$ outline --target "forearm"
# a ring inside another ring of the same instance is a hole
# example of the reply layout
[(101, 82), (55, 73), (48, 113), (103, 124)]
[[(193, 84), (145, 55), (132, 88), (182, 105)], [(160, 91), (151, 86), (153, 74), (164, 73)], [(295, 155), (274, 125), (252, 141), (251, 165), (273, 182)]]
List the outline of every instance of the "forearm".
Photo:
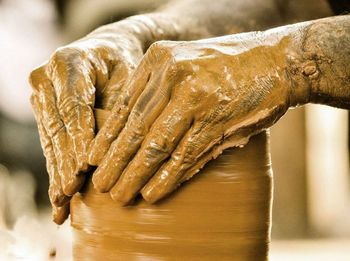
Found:
[[(265, 30), (271, 27), (275, 27), (293, 21), (304, 20), (308, 20), (331, 14), (322, 4), (319, 11), (314, 11), (314, 5), (307, 4), (304, 0), (295, 0), (292, 2), (301, 7), (296, 7), (284, 10), (277, 0), (182, 0), (171, 0), (170, 2), (151, 13), (133, 16), (118, 22), (103, 26), (92, 32), (87, 36), (96, 39), (101, 38), (113, 43), (116, 39), (120, 43), (121, 34), (125, 33), (132, 42), (127, 43), (128, 45), (141, 44), (144, 51), (154, 42), (161, 40), (193, 40), (250, 31)], [(324, 0), (316, 0), (323, 4)]]
[(107, 25), (99, 28), (89, 35), (95, 38), (108, 38), (108, 42), (116, 38), (120, 38), (118, 35), (121, 31), (134, 36), (140, 41), (145, 51), (153, 42), (161, 40), (191, 40), (211, 37), (254, 30), (260, 30), (279, 25), (282, 22), (280, 16), (275, 4), (274, 0), (218, 0), (214, 1), (210, 0), (172, 0), (167, 5), (160, 8), (152, 13), (132, 16), (122, 21)]
[(257, 65), (265, 60), (267, 61), (272, 60), (281, 72), (278, 77), (282, 78), (289, 93), (290, 93), (288, 102), (290, 106), (302, 105), (308, 103), (317, 103), (344, 108), (350, 108), (350, 69), (348, 65), (350, 60), (350, 15), (338, 16), (294, 24), (276, 28), (262, 32), (255, 32), (243, 34), (238, 34), (227, 37), (224, 43), (232, 45), (236, 51), (238, 45), (244, 49), (240, 52), (250, 53), (255, 59)]
[(201, 34), (201, 38), (218, 36), (254, 30), (262, 30), (270, 27), (279, 25), (281, 22), (281, 18), (275, 0), (215, 0), (172, 0), (169, 4), (162, 8), (159, 12), (171, 15), (178, 18), (183, 21), (183, 28), (192, 34)]
[(344, 108), (350, 108), (350, 69), (348, 65), (350, 60), (350, 15), (327, 18), (299, 24), (295, 31), (289, 36), (293, 39), (288, 52), (288, 58), (289, 66), (288, 72), (294, 99), (291, 105), (302, 104), (309, 102), (317, 103)]
[[(350, 69), (348, 65), (350, 58), (350, 15), (345, 16), (337, 16), (279, 27), (261, 32), (252, 32), (196, 41), (210, 46), (211, 43), (225, 48), (225, 54), (232, 53), (232, 57), (239, 57), (246, 62), (251, 62), (255, 66), (253, 71), (244, 71), (245, 74), (251, 73), (255, 74), (257, 79), (263, 75), (268, 76), (274, 85), (277, 79), (282, 82), (284, 87), (289, 94), (287, 103), (290, 107), (310, 103), (318, 103), (345, 108), (350, 108)], [(271, 66), (278, 68), (274, 71), (266, 73)]]

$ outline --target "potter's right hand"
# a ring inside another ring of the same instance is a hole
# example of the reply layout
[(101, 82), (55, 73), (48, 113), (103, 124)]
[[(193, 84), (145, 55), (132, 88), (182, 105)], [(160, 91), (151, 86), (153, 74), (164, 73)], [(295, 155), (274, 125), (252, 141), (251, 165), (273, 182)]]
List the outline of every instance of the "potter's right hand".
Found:
[(285, 72), (288, 68), (285, 52), (288, 46), (280, 38), (263, 33), (252, 33), (190, 42), (159, 42), (150, 47), (129, 81), (128, 92), (121, 94), (108, 118), (93, 142), (90, 156), (105, 154), (93, 175), (94, 188), (101, 192), (109, 192), (113, 200), (123, 205), (131, 203), (140, 191), (146, 201), (153, 203), (163, 198), (173, 191), (183, 182), (189, 179), (210, 160), (218, 156), (224, 148), (242, 146), (248, 142), (249, 137), (269, 127), (284, 114), (290, 105), (290, 100), (294, 98)]
[(56, 223), (63, 223), (69, 213), (69, 201), (71, 196), (79, 190), (84, 180), (82, 173), (88, 171), (87, 154), (88, 146), (95, 135), (94, 130), (95, 122), (93, 112), (95, 106), (107, 110), (111, 108), (125, 82), (143, 54), (143, 44), (140, 39), (140, 31), (137, 36), (132, 29), (128, 30), (128, 21), (122, 21), (118, 30), (118, 23), (114, 24), (112, 28), (102, 27), (84, 38), (67, 46), (58, 49), (47, 62), (33, 71), (30, 76), (30, 80), (33, 90), (31, 100), (39, 130), (42, 147), (46, 158), (47, 168), (50, 179), (49, 197), (53, 207), (53, 218)]

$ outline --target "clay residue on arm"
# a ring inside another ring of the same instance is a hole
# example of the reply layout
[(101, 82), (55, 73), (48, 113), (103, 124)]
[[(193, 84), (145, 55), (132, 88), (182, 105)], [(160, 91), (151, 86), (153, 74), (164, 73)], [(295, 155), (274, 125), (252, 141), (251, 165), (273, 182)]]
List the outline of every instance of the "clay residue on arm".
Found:
[[(93, 176), (94, 187), (102, 192), (110, 191), (112, 198), (124, 204), (129, 203), (141, 189), (145, 199), (153, 203), (167, 195), (185, 181), (189, 179), (211, 159), (217, 157), (225, 148), (245, 145), (251, 136), (272, 125), (288, 108), (289, 89), (286, 84), (285, 71), (287, 65), (284, 53), (289, 41), (282, 41), (283, 35), (273, 37), (260, 33), (249, 34), (210, 39), (193, 42), (163, 42), (152, 46), (135, 72), (134, 79), (131, 80), (129, 88), (138, 91), (129, 93), (128, 103), (116, 103), (111, 115), (98, 135), (113, 136), (113, 126), (118, 126), (120, 132)], [(121, 124), (120, 118), (112, 113), (123, 110), (128, 105), (130, 112), (126, 122)]]
[(349, 48), (350, 46), (350, 16), (338, 16), (323, 19), (300, 23), (267, 31), (264, 33), (273, 35), (280, 34), (285, 34), (285, 39), (289, 39), (289, 44), (285, 50), (286, 60), (288, 65), (286, 68), (286, 75), (289, 81), (291, 94), (290, 99), (291, 106), (303, 105), (310, 102), (323, 104), (343, 108), (349, 108), (350, 91), (349, 87), (350, 72), (348, 66), (348, 62), (350, 58)]
[[(281, 23), (281, 18), (279, 15), (277, 6), (273, 0), (240, 0), (236, 1), (226, 0), (210, 1), (212, 0), (172, 0), (164, 6), (152, 13), (133, 16), (121, 22), (116, 23), (104, 26), (91, 33), (90, 36), (95, 37), (106, 37), (113, 39), (117, 36), (116, 32), (121, 28), (129, 34), (135, 35), (140, 41), (144, 52), (153, 43), (160, 40), (192, 40), (229, 34), (242, 32), (251, 30), (264, 29)], [(106, 132), (99, 132), (96, 138), (92, 143), (90, 147), (89, 163), (94, 166), (98, 165), (106, 154), (112, 142), (116, 138), (124, 124), (129, 113), (132, 103), (126, 102), (129, 98), (129, 94), (136, 90), (125, 90), (127, 94), (121, 96), (118, 102), (124, 104), (120, 108), (116, 108), (112, 114), (115, 119), (107, 121), (105, 128), (111, 129), (107, 136)], [(148, 77), (147, 71), (144, 71), (144, 75)]]
[(303, 74), (307, 79), (310, 90), (310, 102), (323, 104), (343, 108), (350, 108), (350, 70), (349, 66), (350, 56), (350, 15), (336, 17), (311, 24), (307, 29), (303, 37), (302, 48), (302, 57), (303, 61), (302, 70)]

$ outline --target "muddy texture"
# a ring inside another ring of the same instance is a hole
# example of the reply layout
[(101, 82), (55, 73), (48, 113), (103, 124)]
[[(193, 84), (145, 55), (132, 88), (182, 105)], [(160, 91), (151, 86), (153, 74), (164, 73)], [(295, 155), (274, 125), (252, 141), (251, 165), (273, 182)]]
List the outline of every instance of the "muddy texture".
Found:
[(95, 190), (90, 178), (80, 193), (75, 194), (71, 202), (71, 223), (73, 230), (73, 260), (217, 260), (267, 260), (270, 238), (272, 187), (272, 176), (267, 136), (265, 132), (251, 138), (250, 142), (243, 148), (228, 149), (216, 159), (212, 161), (194, 178), (170, 197), (155, 204), (150, 204), (139, 198), (132, 206), (121, 207), (114, 202), (107, 193), (100, 193)]
[[(95, 188), (102, 192), (110, 192), (112, 198), (123, 205), (130, 204), (139, 192), (148, 202), (155, 202), (168, 195), (200, 170), (207, 162), (216, 157), (226, 148), (244, 146), (251, 136), (271, 126), (291, 107), (315, 102), (347, 108), (349, 97), (349, 71), (346, 65), (349, 58), (349, 16), (338, 16), (280, 27), (261, 32), (254, 32), (196, 41), (181, 42), (161, 41), (150, 47), (128, 84), (128, 92), (122, 93), (113, 108), (110, 116), (92, 143), (90, 154), (95, 159), (102, 159), (92, 178)], [(337, 46), (343, 47), (342, 51), (337, 50)]]
[[(188, 40), (239, 32), (255, 28), (263, 28), (277, 23), (273, 18), (277, 10), (272, 1), (239, 1), (219, 0), (214, 2), (198, 0), (187, 1), (181, 0), (173, 0), (166, 6), (152, 13), (134, 16), (119, 22), (101, 27), (79, 40), (56, 50), (46, 62), (31, 73), (30, 80), (33, 90), (32, 104), (35, 112), (50, 179), (49, 197), (53, 207), (53, 215), (56, 223), (62, 223), (68, 214), (70, 197), (80, 189), (85, 179), (84, 175), (90, 168), (88, 162), (87, 149), (95, 135), (93, 108), (100, 108), (110, 110), (121, 93), (126, 91), (126, 82), (138, 64), (144, 53), (151, 44), (160, 40)], [(97, 165), (97, 160), (90, 156), (91, 165)], [(258, 5), (260, 13), (255, 11)], [(237, 15), (232, 16), (232, 9)], [(105, 143), (98, 146), (106, 147)], [(265, 14), (271, 12), (271, 17)]]

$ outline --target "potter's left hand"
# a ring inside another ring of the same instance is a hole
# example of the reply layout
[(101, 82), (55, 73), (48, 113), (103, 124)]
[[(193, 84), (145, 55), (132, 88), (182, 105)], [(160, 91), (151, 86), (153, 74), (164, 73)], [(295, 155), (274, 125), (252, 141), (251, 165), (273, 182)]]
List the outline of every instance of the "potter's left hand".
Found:
[(203, 167), (205, 163), (219, 155), (225, 148), (245, 145), (251, 136), (270, 126), (285, 113), (290, 105), (291, 92), (286, 74), (287, 65), (283, 42), (275, 41), (265, 45), (256, 33), (242, 36), (232, 36), (194, 42), (159, 42), (152, 45), (141, 62), (129, 84), (126, 103), (116, 103), (111, 116), (98, 134), (107, 137), (113, 134), (108, 126), (113, 126), (113, 122), (118, 122), (118, 112), (130, 111), (127, 122), (115, 141), (111, 145), (103, 160), (93, 175), (94, 187), (103, 193), (109, 191), (113, 199), (127, 205), (140, 191), (147, 201), (154, 202), (162, 198), (174, 190), (183, 182), (189, 179)]

